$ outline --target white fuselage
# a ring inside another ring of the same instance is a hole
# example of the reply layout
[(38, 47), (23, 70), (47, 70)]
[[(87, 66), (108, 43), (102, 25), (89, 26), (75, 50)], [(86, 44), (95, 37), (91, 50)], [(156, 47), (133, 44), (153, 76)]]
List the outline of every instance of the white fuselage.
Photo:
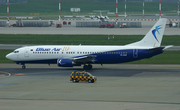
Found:
[[(63, 58), (67, 58), (72, 59), (78, 57), (86, 56), (91, 55), (107, 55), (105, 56), (109, 55), (113, 56), (114, 55), (118, 55), (121, 57), (133, 56), (133, 51), (131, 52), (127, 50), (140, 49), (149, 49), (145, 47), (140, 47), (122, 46), (80, 46), (76, 46), (68, 45), (64, 46), (58, 45), (43, 45), (41, 46), (31, 46), (19, 48), (17, 49), (13, 52), (7, 55), (6, 57), (11, 60), (16, 62), (27, 61), (34, 61), (45, 60), (49, 60)], [(104, 60), (106, 60), (105, 58)]]

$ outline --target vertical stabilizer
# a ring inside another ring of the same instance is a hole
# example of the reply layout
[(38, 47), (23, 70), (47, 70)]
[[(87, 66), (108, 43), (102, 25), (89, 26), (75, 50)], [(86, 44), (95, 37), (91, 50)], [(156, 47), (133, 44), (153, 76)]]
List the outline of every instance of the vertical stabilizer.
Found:
[(161, 44), (162, 39), (164, 32), (166, 24), (167, 19), (166, 18), (163, 18), (159, 19), (156, 23), (151, 29), (145, 36), (142, 40), (131, 44), (125, 45), (128, 46), (137, 46), (152, 47), (159, 47)]

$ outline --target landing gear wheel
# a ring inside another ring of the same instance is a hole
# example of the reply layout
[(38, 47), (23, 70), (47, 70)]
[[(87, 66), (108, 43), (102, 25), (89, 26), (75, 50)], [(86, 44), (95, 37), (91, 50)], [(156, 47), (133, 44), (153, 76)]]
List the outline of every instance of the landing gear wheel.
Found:
[(83, 67), (84, 70), (87, 70), (88, 68), (87, 64), (86, 66), (85, 64)]
[(92, 69), (92, 65), (88, 65), (88, 69)]
[(25, 69), (27, 67), (24, 65), (23, 64), (22, 69)]
[(83, 68), (84, 70), (88, 70), (92, 69), (92, 65), (84, 65)]

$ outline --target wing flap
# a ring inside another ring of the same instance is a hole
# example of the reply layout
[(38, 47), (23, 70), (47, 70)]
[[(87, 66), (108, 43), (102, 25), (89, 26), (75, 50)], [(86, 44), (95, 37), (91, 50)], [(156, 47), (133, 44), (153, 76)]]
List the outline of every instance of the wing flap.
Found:
[(82, 63), (93, 62), (94, 58), (94, 56), (81, 56), (83, 57), (73, 58), (74, 63), (75, 62), (78, 63)]

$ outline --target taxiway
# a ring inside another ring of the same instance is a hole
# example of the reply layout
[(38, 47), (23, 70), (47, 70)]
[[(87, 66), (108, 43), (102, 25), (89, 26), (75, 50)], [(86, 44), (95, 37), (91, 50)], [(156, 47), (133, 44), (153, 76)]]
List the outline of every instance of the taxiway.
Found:
[[(0, 34), (32, 34), (36, 35), (37, 34), (44, 34), (49, 35), (56, 34), (77, 35), (106, 35), (110, 34), (119, 35), (145, 35), (151, 28), (152, 27), (136, 28), (85, 28), (67, 27), (58, 28), (52, 27), (0, 27)], [(180, 35), (179, 28), (169, 28), (168, 26), (165, 30), (164, 35)]]
[(106, 110), (112, 109), (115, 110), (137, 110), (141, 109), (152, 110), (158, 109), (156, 110), (176, 110), (180, 109), (180, 90), (179, 86), (180, 82), (180, 65), (132, 65), (118, 64), (99, 66), (101, 65), (93, 65), (93, 70), (88, 71), (97, 77), (97, 82), (93, 83), (81, 82), (77, 83), (73, 83), (69, 81), (69, 76), (71, 72), (75, 70), (82, 71), (82, 67), (68, 68), (60, 68), (55, 65), (47, 66), (49, 65), (27, 65), (27, 69), (23, 70), (20, 65), (12, 64), (0, 64), (0, 98), (1, 110), (6, 110), (10, 109), (17, 110), (30, 110), (34, 109), (43, 110), (55, 110), (59, 109), (66, 110), (72, 109), (76, 110), (83, 109), (89, 110), (93, 109)]

